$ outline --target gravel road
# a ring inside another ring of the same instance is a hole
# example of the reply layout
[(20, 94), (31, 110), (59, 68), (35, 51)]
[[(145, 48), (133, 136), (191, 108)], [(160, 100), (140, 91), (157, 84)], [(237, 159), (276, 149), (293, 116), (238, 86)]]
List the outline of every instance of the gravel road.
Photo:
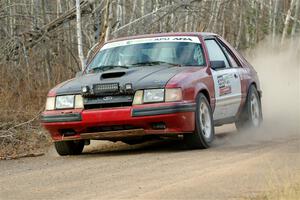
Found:
[(182, 149), (180, 141), (159, 141), (133, 146), (126, 145), (122, 143), (95, 142), (86, 148), (83, 155), (77, 156), (59, 157), (52, 147), (45, 156), (40, 157), (6, 161), (0, 161), (0, 199), (140, 199), (237, 199), (254, 196), (260, 192), (300, 181), (300, 137), (291, 132), (285, 133), (285, 137), (277, 135), (258, 137), (262, 132), (250, 133), (237, 133), (231, 125), (217, 130), (218, 134), (213, 147), (207, 150), (195, 150), (191, 151)]

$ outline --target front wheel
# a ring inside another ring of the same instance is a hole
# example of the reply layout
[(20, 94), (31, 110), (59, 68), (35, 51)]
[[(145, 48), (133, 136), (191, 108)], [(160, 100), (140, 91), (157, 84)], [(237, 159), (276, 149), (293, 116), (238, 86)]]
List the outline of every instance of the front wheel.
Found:
[(84, 140), (76, 140), (74, 141), (63, 141), (55, 142), (54, 145), (56, 150), (58, 154), (62, 156), (69, 155), (78, 155), (82, 153), (84, 146), (85, 143)]
[(239, 130), (243, 130), (249, 128), (258, 128), (261, 124), (263, 120), (262, 113), (261, 105), (261, 101), (257, 91), (255, 87), (252, 84), (249, 89), (246, 101), (246, 103), (242, 112), (238, 120), (235, 124), (237, 129)]
[(196, 127), (194, 133), (190, 134), (185, 134), (184, 137), (185, 144), (189, 147), (187, 148), (198, 149), (196, 148), (204, 149), (209, 148), (214, 138), (214, 128), (212, 111), (207, 99), (201, 92), (197, 97), (196, 103), (197, 102), (195, 114), (195, 123)]

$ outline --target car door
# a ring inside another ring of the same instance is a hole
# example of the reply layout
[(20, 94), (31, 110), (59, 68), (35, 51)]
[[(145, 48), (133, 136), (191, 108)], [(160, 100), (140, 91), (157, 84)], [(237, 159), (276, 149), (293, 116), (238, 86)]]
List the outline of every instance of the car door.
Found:
[(215, 121), (232, 118), (236, 116), (241, 103), (241, 95), (242, 97), (241, 88), (241, 82), (238, 69), (237, 67), (234, 67), (235, 62), (234, 62), (233, 58), (228, 55), (225, 50), (217, 40), (216, 38), (212, 38), (205, 40), (206, 47), (209, 55), (210, 61), (224, 61), (226, 68), (216, 69), (211, 69), (213, 79), (214, 83), (216, 103), (214, 112), (213, 117)]

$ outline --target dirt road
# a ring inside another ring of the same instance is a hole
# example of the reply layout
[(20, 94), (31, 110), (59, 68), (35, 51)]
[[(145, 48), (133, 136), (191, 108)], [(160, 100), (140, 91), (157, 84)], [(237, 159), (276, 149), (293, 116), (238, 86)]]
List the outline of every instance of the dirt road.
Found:
[(300, 137), (290, 135), (284, 138), (280, 137), (270, 139), (266, 137), (258, 140), (249, 137), (248, 133), (239, 134), (231, 127), (219, 131), (218, 137), (212, 149), (188, 151), (180, 148), (181, 143), (177, 141), (155, 142), (132, 147), (121, 143), (97, 142), (86, 148), (84, 155), (71, 157), (59, 157), (52, 148), (47, 155), (41, 157), (7, 161), (0, 161), (0, 199), (130, 199), (152, 199), (156, 198), (171, 199), (237, 199), (252, 196), (262, 191), (271, 189), (300, 181)]

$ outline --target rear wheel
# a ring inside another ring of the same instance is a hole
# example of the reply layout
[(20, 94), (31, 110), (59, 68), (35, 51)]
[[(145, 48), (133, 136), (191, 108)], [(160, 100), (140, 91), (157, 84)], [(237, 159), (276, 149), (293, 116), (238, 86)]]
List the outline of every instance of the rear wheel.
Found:
[(85, 141), (83, 140), (76, 140), (74, 141), (63, 141), (55, 142), (54, 145), (56, 150), (58, 154), (62, 156), (69, 155), (78, 155), (82, 153), (84, 147)]
[(246, 103), (242, 112), (238, 120), (235, 124), (237, 129), (240, 130), (241, 130), (249, 128), (258, 128), (261, 124), (263, 119), (262, 115), (261, 102), (260, 98), (256, 89), (255, 86), (251, 85), (248, 92)]
[(209, 148), (214, 138), (214, 128), (212, 111), (207, 99), (201, 92), (197, 97), (196, 103), (197, 102), (195, 114), (195, 123), (196, 127), (194, 133), (190, 134), (186, 134), (184, 135), (184, 139), (185, 143), (188, 147), (193, 149), (198, 148), (202, 149)]

